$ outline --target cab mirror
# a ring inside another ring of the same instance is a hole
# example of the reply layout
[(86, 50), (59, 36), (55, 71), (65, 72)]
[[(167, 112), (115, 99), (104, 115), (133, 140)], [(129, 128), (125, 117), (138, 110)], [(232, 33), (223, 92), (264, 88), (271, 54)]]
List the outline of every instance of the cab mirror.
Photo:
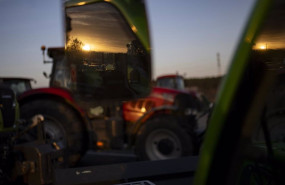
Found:
[[(150, 92), (151, 70), (150, 63), (151, 65), (149, 46), (143, 45), (137, 34), (138, 30), (133, 29), (134, 25), (129, 24), (119, 10), (114, 5), (104, 2), (95, 2), (97, 3), (88, 4), (81, 6), (73, 6), (66, 8), (67, 26), (66, 33), (65, 56), (64, 65), (69, 74), (65, 77), (69, 79), (65, 87), (72, 91), (77, 97), (87, 97), (93, 99), (116, 99), (125, 100), (147, 96)], [(140, 20), (146, 21), (146, 15), (144, 11), (142, 15), (133, 15), (140, 17)], [(140, 2), (144, 9), (144, 4)]]

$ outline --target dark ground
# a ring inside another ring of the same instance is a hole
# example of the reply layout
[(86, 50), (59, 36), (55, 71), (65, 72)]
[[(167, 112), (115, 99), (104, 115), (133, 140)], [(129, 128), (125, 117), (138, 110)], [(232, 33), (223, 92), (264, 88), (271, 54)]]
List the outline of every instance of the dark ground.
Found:
[(77, 166), (79, 167), (88, 166), (101, 165), (110, 164), (125, 163), (129, 162), (133, 162), (137, 160), (136, 156), (130, 151), (103, 151), (105, 152), (100, 151), (96, 151), (88, 150), (86, 154), (81, 160)]

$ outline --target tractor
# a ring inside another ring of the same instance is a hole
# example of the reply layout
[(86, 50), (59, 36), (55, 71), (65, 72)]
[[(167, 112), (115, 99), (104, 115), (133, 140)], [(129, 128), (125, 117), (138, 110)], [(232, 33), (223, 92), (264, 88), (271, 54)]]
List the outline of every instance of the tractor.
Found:
[[(87, 98), (76, 101), (74, 95), (71, 91), (67, 89), (69, 83), (73, 80), (78, 80), (78, 77), (74, 77), (74, 70), (71, 65), (69, 72), (64, 64), (64, 48), (49, 48), (47, 52), (52, 61), (44, 61), (44, 63), (52, 63), (52, 71), (50, 75), (45, 75), (50, 77), (50, 87), (46, 88), (32, 89), (25, 92), (18, 98), (22, 114), (26, 120), (36, 114), (42, 114), (45, 118), (45, 132), (50, 142), (56, 142), (59, 147), (72, 151), (74, 158), (70, 159), (71, 164), (75, 164), (85, 152), (87, 149), (91, 149), (103, 151), (118, 150), (133, 150), (141, 160), (155, 160), (177, 158), (186, 155), (193, 155), (198, 153), (199, 148), (202, 136), (206, 128), (207, 116), (209, 112), (209, 103), (202, 98), (200, 94), (194, 91), (189, 92), (184, 89), (183, 77), (178, 75), (172, 75), (157, 77), (156, 84), (152, 89), (150, 95), (144, 98), (139, 98), (129, 101), (122, 101), (115, 103), (100, 103), (100, 100), (91, 100)], [(99, 70), (107, 70), (108, 64), (97, 66), (86, 60), (78, 73), (89, 70), (90, 66)], [(102, 61), (107, 60), (104, 54), (97, 54), (97, 59)], [(175, 81), (175, 86), (166, 86), (167, 81)], [(166, 119), (172, 120), (170, 124), (165, 121), (161, 121), (162, 116)], [(184, 146), (189, 146), (191, 149), (183, 151)], [(185, 105), (185, 99), (189, 102)], [(42, 47), (44, 54), (45, 47)], [(83, 81), (80, 83), (85, 83), (88, 81)], [(156, 137), (152, 136), (154, 132)], [(79, 92), (83, 94), (86, 92)]]

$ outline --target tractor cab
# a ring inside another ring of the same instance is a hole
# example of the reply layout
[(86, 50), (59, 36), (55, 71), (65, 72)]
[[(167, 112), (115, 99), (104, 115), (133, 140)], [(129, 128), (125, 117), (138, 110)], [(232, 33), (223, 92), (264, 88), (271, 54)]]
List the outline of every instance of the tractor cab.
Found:
[(156, 86), (159, 87), (174, 89), (179, 90), (183, 90), (185, 89), (184, 78), (182, 76), (178, 75), (166, 75), (162, 76), (159, 76), (156, 81)]
[(0, 84), (1, 84), (5, 85), (11, 88), (17, 96), (21, 95), (23, 93), (32, 89), (32, 82), (36, 83), (36, 81), (34, 79), (26, 78), (7, 77), (6, 77), (0, 77)]

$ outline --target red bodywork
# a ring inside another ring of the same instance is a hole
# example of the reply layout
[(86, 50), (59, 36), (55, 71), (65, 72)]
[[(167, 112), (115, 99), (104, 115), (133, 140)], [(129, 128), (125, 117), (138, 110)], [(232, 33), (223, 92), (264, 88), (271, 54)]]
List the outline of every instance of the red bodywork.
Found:
[(157, 80), (165, 78), (175, 78), (179, 77), (184, 78), (182, 76), (175, 74), (168, 74), (170, 75), (165, 75), (157, 77)]
[[(183, 93), (185, 94), (189, 94), (189, 92), (172, 89), (156, 87), (154, 87), (151, 93), (148, 97), (136, 100), (125, 102), (123, 105), (123, 117), (126, 122), (135, 122), (140, 118), (147, 112), (151, 110), (152, 108), (157, 107), (168, 105), (173, 105), (174, 101), (176, 95)], [(190, 92), (191, 95), (196, 96), (197, 96), (195, 92)]]
[[(190, 94), (195, 97), (197, 97), (197, 93), (193, 91), (190, 92), (186, 91), (179, 90), (167, 88), (158, 87), (154, 87), (151, 93), (148, 97), (130, 101), (124, 102), (122, 107), (123, 113), (122, 111), (124, 121), (129, 122), (135, 122), (141, 118), (146, 112), (150, 111), (153, 107), (169, 106), (173, 105), (175, 96), (182, 93), (186, 94)], [(85, 115), (85, 111), (77, 105), (70, 92), (64, 89), (49, 87), (51, 88), (46, 88), (32, 89), (24, 93), (18, 97), (19, 103), (29, 101), (32, 99), (45, 97), (46, 98), (56, 97), (63, 100), (79, 111), (81, 115)], [(166, 78), (176, 78), (178, 75), (167, 75), (163, 76), (157, 78), (159, 79)]]
[[(192, 96), (196, 97), (198, 96), (196, 92), (194, 91), (189, 91), (173, 89), (174, 88), (166, 86), (164, 87), (155, 87), (153, 88), (151, 93), (148, 97), (132, 101), (126, 102), (123, 105), (123, 117), (126, 122), (135, 122), (141, 118), (144, 114), (152, 109), (152, 108), (164, 106), (169, 106), (173, 105), (174, 101), (176, 95), (183, 93), (184, 94), (189, 94)], [(164, 75), (157, 78), (157, 82), (159, 82), (159, 80), (169, 79), (169, 80), (173, 79), (177, 79), (180, 78), (180, 80), (184, 80), (183, 77), (177, 74), (171, 74), (169, 75)], [(183, 85), (179, 88), (184, 89), (184, 82)]]
[(19, 101), (20, 101), (28, 97), (35, 95), (44, 94), (55, 95), (63, 98), (69, 101), (72, 101), (73, 103), (73, 99), (69, 92), (63, 89), (57, 88), (40, 88), (36, 89), (32, 89), (28, 91), (27, 91), (20, 96), (18, 97)]

